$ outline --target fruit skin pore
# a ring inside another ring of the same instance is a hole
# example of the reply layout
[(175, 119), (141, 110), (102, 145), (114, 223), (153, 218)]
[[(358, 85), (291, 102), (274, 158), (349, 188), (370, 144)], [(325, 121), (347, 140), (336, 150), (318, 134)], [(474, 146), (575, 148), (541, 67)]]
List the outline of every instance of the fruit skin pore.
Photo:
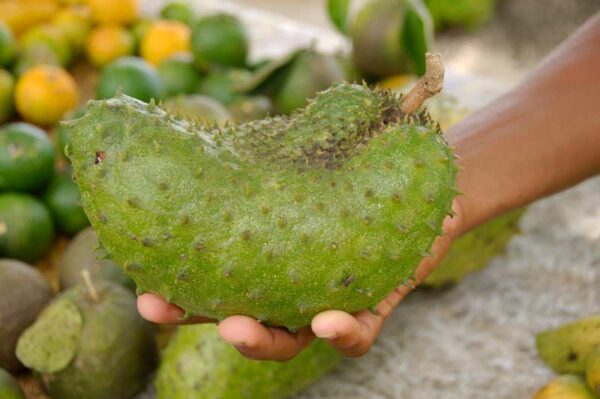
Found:
[(261, 361), (251, 360), (244, 357), (232, 346), (221, 339), (214, 325), (181, 326), (162, 354), (162, 358), (155, 385), (157, 389), (157, 399), (222, 399), (245, 398), (277, 399), (291, 396), (306, 388), (338, 365), (342, 356), (323, 341), (317, 340), (295, 358), (287, 362)]
[(273, 118), (225, 128), (209, 128), (172, 117), (152, 103), (148, 105), (125, 96), (90, 103), (86, 116), (69, 123), (73, 132), (72, 162), (85, 210), (102, 243), (114, 258), (136, 282), (140, 291), (160, 294), (192, 315), (204, 315), (218, 319), (237, 314), (249, 315), (270, 325), (284, 326), (294, 330), (308, 324), (314, 315), (329, 308), (352, 312), (371, 307), (410, 277), (435, 240), (456, 194), (454, 156), (426, 112), (403, 115), (398, 108), (398, 98), (387, 92), (370, 90), (364, 86), (341, 84), (319, 94), (308, 106), (289, 117)]

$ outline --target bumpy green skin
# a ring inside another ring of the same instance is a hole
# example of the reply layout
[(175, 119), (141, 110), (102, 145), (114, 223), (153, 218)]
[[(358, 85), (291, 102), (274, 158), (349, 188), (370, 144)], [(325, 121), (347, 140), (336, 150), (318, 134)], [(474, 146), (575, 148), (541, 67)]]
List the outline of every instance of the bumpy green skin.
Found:
[(136, 282), (141, 290), (160, 294), (192, 314), (220, 318), (241, 313), (274, 325), (295, 329), (308, 324), (314, 315), (326, 309), (339, 309), (351, 312), (371, 307), (413, 274), (417, 265), (428, 252), (456, 195), (454, 157), (438, 130), (425, 113), (404, 115), (398, 110), (398, 99), (387, 92), (373, 91), (363, 86), (341, 84), (319, 94), (306, 108), (292, 116), (262, 120), (228, 128), (207, 130), (172, 118), (157, 107), (122, 96), (111, 100), (91, 103), (86, 116), (71, 123), (73, 127), (73, 164), (84, 207), (101, 241), (116, 260)]
[(20, 387), (17, 382), (8, 372), (1, 368), (0, 369), (0, 399), (26, 399)]
[[(72, 361), (63, 369), (51, 374), (39, 374), (51, 397), (63, 399), (125, 399), (131, 397), (144, 387), (147, 378), (155, 364), (155, 358), (152, 327), (137, 314), (135, 297), (132, 293), (119, 285), (97, 280), (93, 282), (100, 298), (99, 302), (94, 301), (85, 287), (78, 285), (63, 293), (59, 298), (69, 297), (78, 307), (83, 319), (83, 324), (76, 353)], [(58, 336), (55, 342), (60, 342), (61, 326), (47, 332)]]
[(305, 389), (338, 365), (341, 359), (340, 354), (325, 343), (319, 340), (314, 342), (297, 357), (286, 363), (250, 360), (244, 357), (232, 346), (221, 339), (214, 325), (181, 326), (162, 354), (161, 365), (156, 378), (157, 399), (241, 399), (246, 398), (279, 399), (291, 396)]
[(135, 284), (130, 278), (125, 275), (120, 267), (109, 259), (102, 259), (104, 252), (99, 246), (96, 234), (90, 226), (75, 236), (66, 249), (58, 271), (61, 289), (65, 290), (81, 282), (81, 274), (83, 270), (88, 270), (92, 279), (100, 278), (120, 284), (132, 290), (135, 289)]
[(556, 377), (536, 394), (532, 399), (595, 399), (595, 397), (586, 386), (585, 381), (581, 376), (577, 375), (566, 374)]
[(28, 326), (34, 322), (39, 312), (52, 297), (51, 287), (40, 272), (32, 266), (18, 261), (4, 259), (0, 259), (0, 308), (0, 366), (12, 372), (18, 372), (24, 367), (15, 355), (15, 349), (19, 336)]
[(455, 241), (445, 256), (443, 261), (422, 285), (437, 288), (460, 282), (467, 275), (481, 269), (493, 258), (503, 251), (512, 237), (519, 232), (518, 223), (525, 209), (518, 209), (494, 219), (478, 227)]
[(600, 343), (600, 316), (592, 316), (557, 328), (539, 333), (536, 338), (536, 343), (539, 355), (549, 367), (558, 373), (576, 373), (581, 374), (585, 372), (586, 364), (588, 358), (590, 354)]
[(424, 0), (431, 14), (436, 30), (440, 30), (445, 28), (458, 26), (468, 30), (474, 30), (480, 27), (488, 21), (493, 15), (496, 3), (496, 0)]

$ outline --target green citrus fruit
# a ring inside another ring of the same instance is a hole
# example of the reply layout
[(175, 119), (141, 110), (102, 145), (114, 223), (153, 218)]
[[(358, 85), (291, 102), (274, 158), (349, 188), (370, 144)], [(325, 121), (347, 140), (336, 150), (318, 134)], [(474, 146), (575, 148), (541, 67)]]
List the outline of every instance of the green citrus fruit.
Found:
[(50, 140), (44, 131), (31, 124), (23, 123), (11, 123), (0, 129), (0, 191), (14, 191), (35, 192), (45, 187), (53, 174), (55, 155), (55, 150)]
[(220, 70), (212, 72), (203, 78), (198, 86), (197, 92), (214, 98), (218, 100), (223, 104), (228, 105), (241, 96), (237, 88), (252, 77), (249, 71), (241, 69), (234, 69), (232, 70)]
[(34, 262), (44, 255), (51, 245), (54, 235), (52, 218), (49, 212), (42, 202), (29, 194), (17, 193), (5, 193), (0, 195), (0, 258), (10, 258), (22, 260), (28, 262)]
[(164, 87), (157, 70), (144, 60), (138, 57), (123, 57), (110, 64), (103, 70), (98, 83), (96, 96), (99, 98), (111, 98), (120, 90), (125, 94), (143, 101), (148, 102), (151, 98), (158, 99), (162, 98), (164, 94)]
[(246, 31), (243, 25), (236, 17), (226, 14), (218, 14), (201, 18), (193, 26), (191, 42), (192, 48), (197, 65), (204, 68), (213, 65), (233, 67), (241, 67), (245, 66), (248, 52), (248, 41)]
[(180, 1), (174, 1), (169, 3), (162, 9), (160, 14), (162, 19), (175, 20), (189, 25), (192, 21), (194, 16), (194, 12), (188, 3)]
[(161, 78), (165, 87), (166, 96), (171, 96), (179, 94), (188, 94), (193, 93), (196, 89), (200, 80), (200, 75), (194, 66), (192, 56), (188, 53), (180, 53), (160, 63), (157, 68)]
[(80, 193), (77, 184), (72, 180), (70, 172), (67, 170), (55, 176), (43, 196), (43, 199), (52, 215), (57, 229), (69, 236), (72, 236), (90, 224), (80, 204)]

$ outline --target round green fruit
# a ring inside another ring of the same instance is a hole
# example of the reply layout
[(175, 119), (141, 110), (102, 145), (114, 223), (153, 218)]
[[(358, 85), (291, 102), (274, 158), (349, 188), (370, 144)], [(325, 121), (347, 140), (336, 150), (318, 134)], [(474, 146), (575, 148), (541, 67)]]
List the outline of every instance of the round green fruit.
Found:
[(173, 1), (164, 6), (160, 14), (162, 19), (175, 20), (189, 25), (192, 21), (194, 17), (194, 13), (191, 7), (187, 2), (177, 1)]
[(105, 254), (100, 247), (96, 234), (90, 226), (77, 234), (69, 244), (66, 249), (62, 260), (59, 267), (59, 277), (60, 285), (63, 290), (71, 287), (81, 282), (82, 277), (82, 273), (85, 269), (89, 272), (92, 279), (103, 279), (120, 284), (130, 289), (135, 289), (135, 285), (132, 280), (123, 273), (121, 268), (109, 259), (101, 259)]
[(51, 397), (65, 399), (129, 399), (142, 389), (155, 365), (155, 352), (152, 326), (141, 318), (137, 311), (135, 295), (120, 285), (101, 280), (88, 280), (86, 284), (80, 284), (69, 289), (54, 300), (39, 316), (33, 325), (22, 334), (17, 344), (16, 354), (21, 361), (39, 375)]
[[(38, 314), (52, 297), (52, 291), (50, 285), (39, 270), (30, 265), (19, 261), (7, 259), (0, 259), (0, 300), (0, 367), (13, 372), (18, 372), (24, 367), (14, 354), (18, 338), (26, 328), (34, 322)], [(0, 399), (4, 397), (0, 393)]]
[(32, 124), (18, 122), (6, 125), (0, 129), (0, 191), (11, 191), (36, 192), (45, 187), (53, 174), (55, 157), (55, 150), (51, 141), (45, 132)]
[[(64, 159), (68, 161), (68, 158), (65, 152), (66, 148), (71, 145), (72, 139), (70, 130), (65, 126), (59, 123), (55, 131), (55, 140), (57, 149), (59, 153)], [(85, 114), (85, 107), (81, 107), (69, 112), (63, 119), (63, 121), (67, 121), (81, 117)]]
[(51, 215), (43, 203), (31, 195), (20, 193), (5, 193), (0, 195), (0, 257), (12, 258), (32, 262), (38, 260), (50, 247), (55, 234)]
[(228, 109), (236, 122), (243, 123), (265, 118), (273, 111), (273, 105), (269, 97), (260, 95), (248, 96), (240, 97), (234, 100), (229, 104)]
[(191, 44), (195, 59), (197, 65), (203, 68), (213, 65), (228, 67), (241, 67), (245, 66), (249, 47), (247, 35), (244, 25), (234, 16), (226, 14), (218, 14), (200, 18), (193, 26)]
[(153, 98), (158, 100), (164, 96), (164, 87), (157, 70), (144, 60), (138, 57), (123, 57), (110, 64), (103, 70), (98, 83), (96, 96), (99, 98), (110, 98), (116, 95), (119, 91), (130, 96), (146, 102)]
[(179, 94), (189, 94), (195, 91), (200, 81), (200, 75), (194, 65), (191, 54), (183, 53), (185, 54), (179, 54), (164, 61), (158, 65), (157, 69), (165, 88), (166, 96), (173, 96)]
[(51, 213), (55, 224), (58, 230), (67, 235), (72, 236), (90, 224), (80, 204), (80, 193), (77, 184), (72, 180), (70, 170), (58, 174), (54, 177), (49, 186), (43, 195), (43, 199)]
[(38, 45), (33, 45), (26, 48), (21, 51), (17, 60), (13, 68), (15, 75), (20, 77), (22, 75), (31, 68), (42, 64), (47, 65), (61, 66), (60, 59), (53, 49), (47, 45), (43, 44), (36, 44)]
[(197, 91), (200, 94), (206, 95), (216, 99), (225, 105), (228, 105), (241, 96), (238, 87), (242, 85), (252, 77), (251, 73), (249, 71), (241, 69), (234, 69), (232, 70), (221, 70), (215, 71), (207, 75), (203, 78), (198, 86)]

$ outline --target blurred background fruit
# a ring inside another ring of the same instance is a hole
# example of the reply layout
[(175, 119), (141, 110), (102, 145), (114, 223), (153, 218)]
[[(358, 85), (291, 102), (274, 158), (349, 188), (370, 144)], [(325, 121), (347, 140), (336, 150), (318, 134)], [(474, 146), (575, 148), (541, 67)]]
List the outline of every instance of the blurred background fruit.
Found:
[(157, 99), (161, 99), (164, 95), (164, 87), (159, 74), (154, 67), (141, 58), (137, 57), (123, 57), (110, 64), (103, 70), (97, 85), (96, 98), (109, 98), (114, 96), (118, 91), (122, 91), (123, 93), (147, 102), (152, 98)]
[(21, 50), (20, 54), (13, 68), (15, 75), (19, 77), (32, 68), (41, 65), (46, 65), (61, 66), (61, 62), (57, 54), (52, 48), (45, 45), (33, 45)]
[(120, 266), (108, 259), (100, 258), (105, 255), (101, 249), (95, 232), (91, 227), (87, 227), (77, 234), (70, 242), (65, 251), (59, 266), (58, 275), (61, 289), (65, 290), (82, 282), (82, 271), (87, 270), (93, 280), (98, 279), (103, 279), (120, 284), (131, 290), (135, 290), (135, 283), (128, 276), (124, 274)]
[[(0, 290), (2, 294), (0, 298), (0, 367), (12, 372), (18, 372), (24, 368), (15, 355), (15, 349), (18, 338), (25, 329), (33, 322), (39, 313), (52, 297), (52, 291), (50, 285), (39, 270), (33, 266), (16, 260), (6, 259), (0, 259)], [(0, 398), (6, 399), (0, 387)]]
[(84, 228), (90, 224), (80, 204), (81, 198), (77, 184), (72, 180), (70, 167), (67, 169), (55, 175), (42, 197), (50, 212), (57, 230), (69, 236), (73, 236)]
[(135, 39), (130, 31), (119, 25), (101, 25), (94, 28), (91, 32), (87, 40), (86, 47), (86, 51), (88, 59), (92, 64), (100, 68), (121, 57), (133, 54), (135, 49)]
[(52, 50), (52, 51), (57, 57), (61, 66), (67, 66), (72, 59), (72, 50), (70, 44), (70, 40), (65, 31), (54, 25), (45, 24), (43, 25), (37, 26), (25, 32), (19, 41), (20, 48), (25, 51), (30, 47), (45, 46)]
[(68, 39), (76, 55), (82, 51), (85, 45), (87, 37), (92, 27), (91, 15), (88, 7), (84, 6), (74, 6), (62, 9), (52, 18), (52, 24), (56, 26), (64, 32)]
[(27, 123), (18, 122), (5, 125), (0, 128), (0, 192), (6, 191), (38, 192), (46, 186), (53, 174), (55, 155), (55, 150), (49, 138), (44, 131), (37, 127)]
[[(64, 160), (69, 161), (65, 153), (65, 150), (68, 145), (71, 145), (72, 138), (70, 129), (64, 126), (59, 123), (55, 130), (55, 141), (57, 150), (60, 155)], [(85, 107), (81, 106), (69, 112), (63, 117), (63, 121), (67, 121), (73, 119), (79, 118), (85, 114)]]
[(204, 17), (197, 20), (193, 25), (191, 44), (196, 63), (199, 67), (206, 68), (210, 66), (237, 67), (241, 67), (245, 66), (249, 48), (249, 44), (245, 27), (236, 17), (226, 14), (218, 14)]
[(412, 72), (422, 75), (425, 70), (425, 53), (432, 47), (433, 37), (433, 26), (430, 15), (421, 0), (404, 1), (400, 0), (370, 0), (356, 14), (349, 26), (349, 33), (352, 40), (354, 51), (354, 59), (358, 67), (368, 75), (380, 77), (406, 72)]
[(17, 259), (29, 262), (34, 262), (40, 259), (51, 246), (54, 235), (54, 229), (51, 215), (43, 203), (32, 195), (21, 193), (2, 193), (0, 197), (0, 257)]
[(19, 385), (15, 379), (4, 369), (0, 368), (0, 398), (7, 399), (26, 399)]
[(2, 0), (0, 3), (0, 21), (8, 25), (16, 36), (39, 24), (49, 21), (59, 8), (58, 2), (54, 0)]
[(0, 68), (0, 124), (7, 122), (14, 114), (14, 98), (15, 80), (11, 74), (7, 70)]
[(327, 8), (329, 16), (334, 25), (339, 31), (343, 33), (347, 33), (347, 20), (350, 7), (351, 3), (351, 0), (327, 0)]
[(52, 126), (60, 120), (66, 112), (72, 109), (77, 105), (79, 98), (77, 84), (71, 75), (60, 67), (48, 65), (41, 65), (28, 69), (19, 79), (16, 86), (15, 97), (16, 107), (20, 115), (27, 121), (44, 126)]
[(226, 122), (233, 119), (231, 115), (221, 103), (210, 97), (197, 94), (195, 95), (179, 96), (170, 98), (163, 103), (163, 108), (167, 111), (194, 121), (209, 123), (215, 123), (222, 125)]
[(208, 74), (201, 79), (197, 92), (214, 98), (227, 106), (233, 101), (241, 95), (240, 88), (251, 78), (251, 74), (248, 70), (242, 69), (229, 69), (225, 70), (216, 70)]
[(264, 118), (273, 113), (273, 104), (269, 97), (261, 95), (256, 95), (254, 96), (246, 96), (240, 97), (234, 100), (229, 104), (228, 109), (236, 122), (243, 123)]
[(493, 15), (496, 4), (496, 0), (455, 0), (451, 1), (443, 0), (424, 0), (431, 14), (434, 24), (436, 30), (447, 28), (457, 27), (472, 31), (480, 27), (491, 19)]
[(17, 50), (16, 41), (9, 27), (5, 23), (0, 22), (0, 67), (9, 67), (12, 63), (15, 58)]
[(161, 18), (165, 19), (178, 21), (188, 25), (190, 25), (193, 20), (194, 16), (194, 12), (191, 7), (189, 3), (181, 1), (174, 1), (166, 4), (163, 8), (160, 13)]
[(165, 87), (166, 96), (171, 96), (179, 94), (191, 94), (196, 90), (201, 78), (200, 73), (195, 69), (192, 54), (188, 52), (186, 53), (180, 53), (164, 60), (158, 65), (157, 69), (160, 76)]
[(181, 22), (169, 20), (164, 20), (155, 22), (148, 28), (141, 42), (140, 49), (141, 56), (153, 65), (157, 64), (179, 52), (186, 52), (190, 51), (190, 36), (191, 32), (189, 27)]
[(100, 23), (131, 24), (138, 18), (139, 12), (139, 5), (137, 0), (87, 0), (91, 9), (92, 16), (95, 22)]

